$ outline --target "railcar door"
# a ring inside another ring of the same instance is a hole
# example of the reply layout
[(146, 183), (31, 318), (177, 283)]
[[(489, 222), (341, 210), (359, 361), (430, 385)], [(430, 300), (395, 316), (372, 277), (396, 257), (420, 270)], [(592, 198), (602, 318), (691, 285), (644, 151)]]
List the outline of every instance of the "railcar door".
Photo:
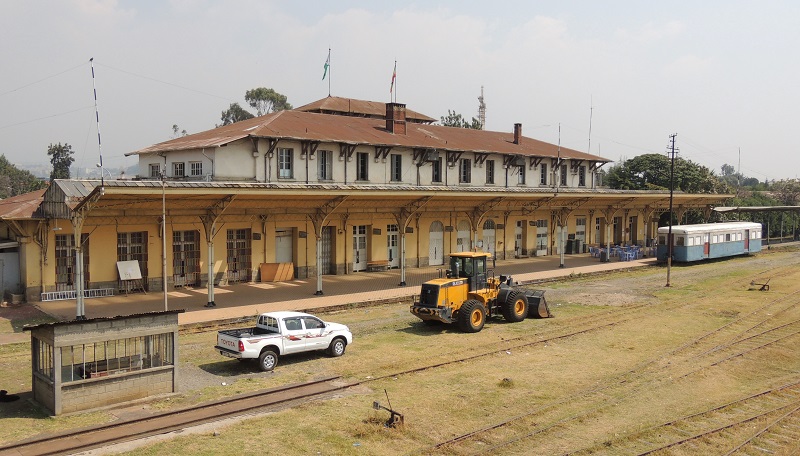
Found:
[(746, 229), (744, 231), (744, 250), (747, 252), (749, 252), (749, 244), (750, 234), (750, 230)]
[(708, 233), (704, 233), (703, 236), (703, 251), (704, 255), (707, 259), (710, 253), (710, 246), (709, 242), (710, 236)]

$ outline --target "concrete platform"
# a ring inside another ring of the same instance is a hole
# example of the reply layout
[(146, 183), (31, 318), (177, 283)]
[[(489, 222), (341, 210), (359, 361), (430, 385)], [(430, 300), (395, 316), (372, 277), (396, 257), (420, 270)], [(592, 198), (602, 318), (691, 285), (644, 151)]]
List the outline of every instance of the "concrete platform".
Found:
[[(402, 300), (419, 293), (421, 283), (439, 276), (438, 270), (444, 266), (421, 268), (409, 268), (406, 272), (406, 286), (399, 286), (401, 276), (399, 268), (381, 272), (361, 272), (344, 275), (323, 275), (322, 296), (316, 296), (316, 278), (285, 282), (247, 283), (218, 287), (214, 289), (216, 307), (207, 309), (208, 295), (207, 288), (186, 288), (168, 292), (167, 310), (186, 310), (179, 317), (179, 325), (195, 324), (253, 316), (259, 313), (276, 310), (311, 310), (366, 302)], [(655, 257), (623, 262), (613, 258), (611, 262), (602, 262), (588, 254), (565, 255), (564, 268), (560, 267), (560, 256), (497, 260), (494, 270), (496, 275), (511, 275), (516, 282), (525, 283), (551, 280), (573, 274), (585, 274), (655, 265)], [(85, 314), (87, 318), (109, 317), (165, 310), (163, 292), (138, 293), (85, 300)], [(74, 319), (76, 314), (76, 300), (63, 300), (37, 303), (41, 310), (54, 317), (66, 321)]]

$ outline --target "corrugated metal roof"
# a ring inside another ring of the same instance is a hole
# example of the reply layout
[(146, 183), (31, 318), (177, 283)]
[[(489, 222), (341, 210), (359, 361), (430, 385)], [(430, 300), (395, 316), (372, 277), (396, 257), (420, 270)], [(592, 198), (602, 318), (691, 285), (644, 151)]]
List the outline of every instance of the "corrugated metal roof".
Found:
[(800, 206), (737, 206), (735, 207), (715, 207), (713, 210), (717, 212), (773, 212), (792, 211), (796, 211), (800, 212)]
[[(357, 115), (378, 118), (385, 118), (386, 112), (386, 104), (380, 102), (361, 100), (331, 96), (294, 109), (298, 111), (325, 113), (340, 113), (346, 115)], [(429, 123), (437, 121), (435, 119), (412, 110), (406, 108), (406, 119), (415, 122)]]
[(0, 200), (0, 218), (5, 219), (31, 219), (41, 203), (46, 189), (41, 189), (32, 192)]
[(605, 163), (612, 161), (602, 157), (555, 145), (524, 136), (515, 145), (513, 132), (499, 132), (413, 123), (406, 123), (406, 134), (393, 134), (386, 129), (386, 122), (380, 119), (324, 114), (293, 110), (274, 113), (157, 144), (125, 155), (143, 154), (221, 146), (249, 136), (260, 138), (270, 138), (397, 147), (434, 149), (446, 151), (508, 154), (534, 157), (579, 159)]
[[(489, 203), (498, 210), (510, 210), (532, 208), (545, 204), (552, 208), (565, 207), (575, 208), (590, 202), (593, 207), (641, 207), (645, 205), (663, 205), (669, 201), (669, 191), (595, 189), (585, 188), (556, 189), (552, 188), (452, 186), (424, 186), (387, 184), (375, 185), (331, 183), (309, 183), (204, 182), (164, 181), (164, 194), (170, 212), (178, 210), (184, 215), (199, 214), (226, 200), (226, 214), (285, 214), (288, 207), (296, 214), (314, 213), (319, 207), (344, 196), (337, 210), (353, 213), (364, 212), (391, 212), (391, 208), (405, 207), (426, 200), (425, 211), (469, 211), (482, 204)], [(41, 193), (25, 195), (34, 204), (41, 200), (40, 212), (30, 212), (29, 216), (17, 214), (15, 218), (71, 218), (71, 212), (81, 209), (85, 204), (92, 204), (92, 213), (101, 217), (124, 217), (127, 211), (132, 210), (139, 214), (160, 214), (162, 210), (162, 182), (153, 180), (105, 180), (103, 193), (99, 194), (100, 180), (55, 180), (42, 198)], [(675, 200), (682, 204), (697, 205), (715, 204), (733, 196), (713, 194), (700, 195), (675, 192)], [(86, 198), (93, 193), (99, 198)]]
[(84, 324), (96, 322), (113, 321), (122, 319), (137, 318), (142, 317), (164, 315), (185, 313), (185, 309), (178, 309), (176, 310), (156, 311), (125, 315), (121, 315), (113, 317), (100, 317), (90, 318), (83, 320), (61, 321), (37, 324), (33, 325), (24, 325), (22, 329), (25, 331), (31, 331), (39, 329), (50, 328), (61, 326), (66, 326), (74, 324)]

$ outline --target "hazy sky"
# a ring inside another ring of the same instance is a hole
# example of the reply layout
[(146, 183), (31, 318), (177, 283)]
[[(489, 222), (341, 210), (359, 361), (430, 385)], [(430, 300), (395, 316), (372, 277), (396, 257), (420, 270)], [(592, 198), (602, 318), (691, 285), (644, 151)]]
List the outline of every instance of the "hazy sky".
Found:
[(244, 103), (244, 91), (263, 85), (286, 95), (295, 107), (328, 96), (328, 80), (322, 81), (323, 65), (331, 47), (331, 95), (389, 102), (389, 86), (395, 59), (397, 63), (397, 101), (437, 119), (452, 109), (468, 118), (477, 116), (478, 96), (483, 85), (487, 107), (487, 129), (511, 132), (515, 123), (522, 123), (524, 135), (599, 155), (615, 161), (645, 153), (665, 153), (670, 134), (676, 133), (681, 156), (719, 172), (724, 163), (739, 167), (745, 176), (767, 179), (796, 178), (800, 172), (796, 129), (800, 123), (800, 2), (794, 1), (404, 1), (208, 1), (0, 0), (0, 63), (0, 152), (16, 165), (46, 164), (49, 143), (71, 143), (77, 166), (92, 167), (100, 160), (89, 58), (94, 58), (103, 161), (113, 174), (137, 161), (122, 154), (172, 138), (172, 124), (193, 133), (213, 128), (231, 102)]

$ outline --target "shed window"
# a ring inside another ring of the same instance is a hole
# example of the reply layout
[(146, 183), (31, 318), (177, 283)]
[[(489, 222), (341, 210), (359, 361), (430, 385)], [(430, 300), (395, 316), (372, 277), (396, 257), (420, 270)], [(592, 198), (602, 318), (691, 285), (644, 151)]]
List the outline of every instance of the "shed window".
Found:
[(33, 352), (34, 356), (33, 363), (35, 372), (51, 380), (54, 380), (54, 370), (53, 349), (52, 345), (35, 338), (33, 340)]
[(127, 372), (159, 367), (173, 364), (173, 333), (159, 334), (98, 342), (61, 347), (61, 361), (62, 383), (92, 378), (123, 374)]

